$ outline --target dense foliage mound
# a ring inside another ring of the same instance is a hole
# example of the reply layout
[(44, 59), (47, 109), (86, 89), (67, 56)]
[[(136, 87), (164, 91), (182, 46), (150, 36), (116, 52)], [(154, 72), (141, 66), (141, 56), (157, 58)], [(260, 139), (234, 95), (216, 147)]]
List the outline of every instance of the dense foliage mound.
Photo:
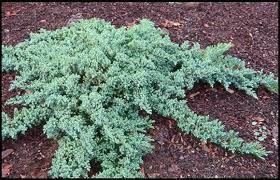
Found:
[[(225, 131), (222, 123), (207, 116), (200, 116), (194, 113), (186, 104), (185, 89), (191, 90), (196, 82), (201, 81), (208, 83), (213, 86), (215, 82), (219, 82), (226, 88), (232, 85), (257, 99), (255, 90), (260, 84), (274, 92), (278, 91), (277, 80), (269, 75), (246, 68), (244, 62), (237, 58), (229, 55), (223, 55), (232, 45), (224, 43), (202, 49), (197, 42), (192, 45), (187, 41), (180, 45), (172, 42), (167, 34), (154, 26), (149, 20), (142, 20), (139, 24), (127, 29), (123, 27), (117, 29), (112, 25), (102, 20), (94, 19), (79, 21), (68, 27), (64, 27), (53, 32), (42, 30), (36, 34), (31, 34), (30, 39), (13, 46), (2, 46), (3, 61), (2, 72), (17, 71), (17, 77), (13, 82), (10, 89), (19, 88), (25, 90), (25, 94), (17, 96), (7, 101), (7, 104), (19, 104), (23, 106), (20, 110), (15, 109), (13, 118), (2, 112), (2, 139), (10, 138), (16, 138), (19, 133), (25, 133), (27, 129), (39, 124), (44, 124), (44, 132), (48, 138), (58, 138), (59, 147), (52, 162), (52, 166), (49, 175), (53, 177), (86, 177), (92, 161), (101, 163), (102, 170), (94, 177), (143, 177), (139, 170), (143, 162), (142, 157), (153, 150), (151, 144), (152, 139), (145, 134), (146, 130), (153, 127), (153, 122), (150, 117), (152, 113), (156, 113), (173, 118), (184, 133), (192, 135), (204, 142), (211, 141), (233, 152), (250, 154), (263, 158), (269, 154), (259, 142), (246, 142), (234, 131)], [(146, 116), (141, 115), (140, 111), (146, 112)]]

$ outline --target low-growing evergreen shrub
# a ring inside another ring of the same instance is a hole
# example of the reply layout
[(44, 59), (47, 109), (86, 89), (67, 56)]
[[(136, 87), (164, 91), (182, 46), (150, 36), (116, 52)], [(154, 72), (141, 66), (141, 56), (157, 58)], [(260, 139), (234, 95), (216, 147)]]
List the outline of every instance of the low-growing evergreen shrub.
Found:
[[(19, 88), (29, 92), (8, 100), (5, 104), (19, 104), (24, 107), (19, 110), (15, 109), (13, 118), (2, 112), (2, 139), (10, 138), (16, 138), (19, 133), (23, 134), (30, 128), (38, 124), (44, 124), (44, 132), (48, 138), (56, 138), (59, 144), (49, 173), (50, 177), (86, 177), (92, 161), (100, 162), (102, 170), (93, 177), (142, 177), (140, 167), (143, 162), (142, 157), (152, 151), (151, 138), (145, 134), (146, 130), (153, 127), (153, 121), (150, 117), (152, 113), (156, 113), (173, 118), (184, 133), (192, 135), (204, 142), (211, 141), (233, 152), (251, 154), (261, 158), (266, 157), (269, 153), (259, 142), (246, 142), (233, 130), (225, 131), (222, 123), (207, 116), (199, 116), (186, 106), (185, 88), (191, 90), (196, 82), (201, 81), (208, 83), (212, 86), (218, 81), (226, 88), (232, 85), (257, 99), (255, 90), (260, 84), (274, 92), (278, 92), (278, 83), (272, 74), (268, 75), (246, 68), (244, 62), (235, 57), (223, 54), (231, 47), (231, 44), (223, 43), (201, 49), (198, 43), (191, 44), (187, 41), (180, 45), (172, 42), (167, 34), (154, 26), (151, 21), (144, 19), (138, 24), (128, 29), (124, 27), (118, 28), (102, 20), (92, 19), (79, 21), (68, 27), (64, 27), (55, 31), (40, 30), (38, 34), (31, 34), (30, 39), (13, 46), (2, 46), (2, 72), (17, 71), (17, 77), (12, 83), (10, 90)], [(140, 115), (138, 111), (145, 111), (148, 115), (144, 117)]]

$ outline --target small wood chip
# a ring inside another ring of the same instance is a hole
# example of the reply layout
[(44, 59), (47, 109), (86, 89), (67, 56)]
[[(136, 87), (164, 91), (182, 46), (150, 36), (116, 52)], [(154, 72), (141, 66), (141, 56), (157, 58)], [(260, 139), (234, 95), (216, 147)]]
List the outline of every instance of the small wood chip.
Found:
[(265, 121), (265, 119), (260, 117), (253, 117), (252, 119), (258, 122), (259, 123), (263, 123), (261, 122)]
[(175, 137), (177, 135), (173, 135), (171, 139), (171, 143), (174, 143)]
[(272, 132), (273, 139), (271, 140), (273, 140), (275, 145), (277, 146), (278, 144), (277, 145), (278, 141), (277, 143), (278, 135), (278, 126), (274, 126), (276, 127), (273, 127)]
[(78, 21), (82, 19), (83, 19), (83, 17), (82, 13), (76, 13), (78, 14), (74, 14), (70, 16), (70, 20), (69, 18), (68, 21), (66, 23), (67, 26), (73, 24), (73, 23)]
[(129, 23), (127, 23), (127, 28), (129, 28), (137, 24), (138, 22), (139, 24), (140, 19), (138, 18)]
[(198, 2), (187, 2), (182, 5), (184, 5), (186, 9), (193, 9), (198, 8), (198, 7), (200, 3)]
[(12, 167), (12, 165), (8, 164), (2, 164), (2, 177), (7, 177), (10, 173), (10, 171)]
[(179, 166), (176, 164), (172, 164), (171, 167), (168, 168), (168, 171), (171, 172), (176, 172), (180, 170)]
[(201, 146), (202, 150), (207, 152), (210, 153), (211, 151), (207, 146), (205, 143), (201, 143)]
[(169, 35), (170, 34), (168, 29), (167, 29), (163, 27), (163, 28), (160, 29)]
[(201, 93), (199, 92), (195, 92), (197, 93), (190, 94), (189, 97), (192, 98), (198, 95), (199, 94)]
[(150, 173), (152, 174), (148, 174), (146, 175), (150, 178), (155, 178), (161, 175), (158, 173)]
[(186, 145), (186, 143), (181, 135), (180, 134), (180, 139), (182, 144), (185, 145)]
[(175, 122), (171, 120), (168, 120), (168, 127), (171, 129), (175, 124)]
[(16, 14), (16, 12), (12, 11), (13, 12), (7, 11), (5, 15), (8, 17), (13, 16), (17, 15)]
[(235, 91), (229, 88), (226, 90), (226, 91), (232, 94), (235, 92)]
[(8, 149), (3, 151), (2, 152), (2, 159), (4, 159), (10, 155), (10, 154), (14, 152), (14, 150), (12, 149)]
[(48, 21), (44, 20), (40, 20), (41, 23), (46, 23)]
[(142, 174), (146, 174), (145, 173), (143, 165), (140, 169), (140, 171)]
[(166, 20), (160, 24), (162, 25), (162, 26), (166, 28), (177, 27), (183, 25), (181, 23), (168, 20)]
[(21, 179), (22, 178), (26, 178), (28, 176), (20, 174)]
[(211, 88), (210, 90), (214, 92), (218, 92), (219, 91), (215, 88)]
[(209, 25), (205, 23), (204, 26), (204, 27), (208, 28), (209, 26)]

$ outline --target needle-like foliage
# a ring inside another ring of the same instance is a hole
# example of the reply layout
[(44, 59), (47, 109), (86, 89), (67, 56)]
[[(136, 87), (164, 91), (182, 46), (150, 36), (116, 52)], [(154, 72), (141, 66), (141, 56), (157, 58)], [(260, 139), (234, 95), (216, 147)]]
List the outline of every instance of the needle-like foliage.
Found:
[[(52, 177), (87, 177), (92, 161), (100, 162), (102, 170), (93, 177), (142, 177), (140, 167), (143, 162), (142, 157), (152, 151), (151, 138), (145, 134), (148, 129), (153, 127), (152, 112), (173, 118), (184, 133), (192, 135), (204, 142), (211, 141), (233, 152), (250, 154), (263, 158), (269, 154), (262, 145), (257, 142), (246, 142), (234, 131), (225, 131), (222, 123), (215, 119), (198, 115), (189, 108), (186, 103), (185, 89), (191, 90), (196, 82), (201, 81), (208, 83), (212, 86), (219, 81), (226, 89), (231, 85), (256, 98), (255, 89), (261, 85), (274, 92), (278, 92), (278, 82), (272, 76), (246, 68), (244, 62), (235, 57), (223, 54), (231, 47), (231, 44), (223, 43), (201, 49), (198, 43), (192, 45), (187, 41), (180, 45), (172, 42), (167, 34), (154, 26), (153, 22), (145, 19), (138, 24), (128, 29), (124, 27), (118, 28), (102, 20), (92, 19), (79, 21), (68, 27), (64, 27), (55, 31), (42, 30), (36, 34), (31, 34), (30, 39), (13, 46), (2, 46), (2, 72), (16, 71), (18, 75), (12, 84), (10, 89), (20, 88), (28, 92), (23, 95), (17, 96), (7, 101), (7, 104), (19, 104), (25, 107), (19, 110), (16, 109), (12, 118), (2, 112), (2, 139), (10, 138), (16, 138), (19, 133), (25, 133), (27, 129), (39, 124), (44, 124), (44, 132), (48, 138), (54, 138), (58, 139), (59, 146), (55, 154), (49, 174)], [(144, 117), (138, 111), (145, 111), (148, 115)]]

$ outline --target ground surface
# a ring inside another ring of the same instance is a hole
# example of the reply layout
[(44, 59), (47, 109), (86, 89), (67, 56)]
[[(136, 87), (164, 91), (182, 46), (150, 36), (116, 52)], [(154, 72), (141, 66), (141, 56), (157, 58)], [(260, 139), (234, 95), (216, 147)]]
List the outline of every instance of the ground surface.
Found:
[[(201, 3), (197, 4), (189, 3), (2, 3), (2, 38), (4, 44), (13, 45), (26, 39), (30, 32), (35, 32), (42, 28), (53, 30), (66, 25), (80, 18), (98, 17), (111, 22), (118, 27), (124, 25), (130, 25), (142, 18), (148, 18), (154, 21), (157, 25), (170, 33), (172, 40), (181, 43), (185, 40), (201, 43), (202, 47), (220, 42), (232, 42), (234, 46), (229, 53), (243, 59), (248, 67), (258, 70), (262, 69), (266, 72), (271, 72), (278, 76), (277, 63), (278, 52), (277, 48), (278, 20), (277, 13), (278, 3)], [(260, 142), (272, 153), (264, 161), (253, 157), (230, 153), (213, 144), (204, 145), (189, 135), (181, 134), (174, 121), (170, 119), (155, 115), (155, 128), (147, 133), (155, 139), (155, 147), (154, 152), (144, 157), (144, 164), (142, 170), (146, 177), (278, 177), (278, 159), (278, 95), (274, 95), (262, 88), (258, 89), (259, 100), (256, 100), (233, 88), (229, 93), (218, 85), (212, 89), (203, 84), (198, 84), (192, 91), (186, 92), (188, 99), (188, 105), (199, 114), (220, 119), (225, 125), (227, 129), (233, 129), (239, 132), (241, 137), (247, 140), (254, 140), (254, 130), (259, 126), (265, 126), (268, 130), (268, 136), (265, 141)], [(51, 161), (58, 144), (53, 140), (49, 140), (42, 132), (42, 127), (37, 127), (28, 131), (25, 136), (21, 136), (16, 140), (9, 140), (2, 142), (2, 176), (15, 177), (33, 177), (42, 178), (47, 177), (47, 172), (51, 165)], [(11, 113), (14, 107), (3, 105), (6, 100), (16, 95), (20, 91), (8, 92), (9, 84), (16, 74), (2, 74), (2, 104), (3, 111)], [(258, 126), (252, 126), (252, 121), (258, 121)]]

